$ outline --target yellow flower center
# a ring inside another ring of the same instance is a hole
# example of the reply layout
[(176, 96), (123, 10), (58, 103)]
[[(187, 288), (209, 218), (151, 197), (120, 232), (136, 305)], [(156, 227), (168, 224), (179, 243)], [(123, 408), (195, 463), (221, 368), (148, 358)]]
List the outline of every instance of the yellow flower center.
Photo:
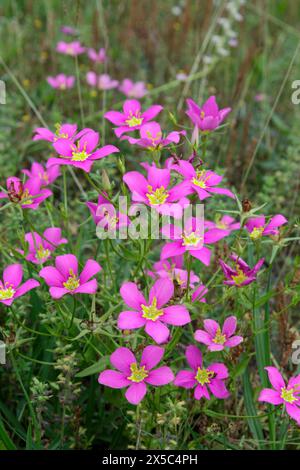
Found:
[(184, 246), (189, 246), (196, 247), (202, 239), (201, 235), (200, 237), (196, 232), (192, 232), (189, 234), (184, 233), (182, 237)]
[(209, 178), (209, 176), (206, 176), (206, 170), (196, 171), (196, 178), (195, 176), (192, 180), (192, 183), (201, 188), (204, 189), (207, 187), (207, 182)]
[(42, 245), (39, 245), (39, 247), (36, 253), (36, 256), (38, 260), (47, 259), (50, 255), (51, 253), (49, 249), (44, 249)]
[(226, 335), (222, 333), (220, 328), (218, 328), (215, 336), (213, 340), (214, 343), (216, 344), (223, 345), (226, 341)]
[(261, 237), (264, 230), (264, 229), (263, 225), (262, 227), (255, 227), (253, 230), (250, 234), (250, 238), (254, 240), (256, 240)]
[(145, 366), (143, 366), (139, 368), (136, 363), (132, 363), (130, 366), (131, 374), (127, 379), (132, 381), (133, 382), (137, 383), (142, 382), (147, 376), (148, 378), (148, 373), (145, 369)]
[(160, 141), (161, 137), (162, 137), (162, 133), (160, 132), (159, 132), (154, 136), (149, 132), (151, 131), (147, 131), (146, 133), (147, 137), (152, 143), (152, 145), (155, 145), (156, 141)]
[(196, 376), (195, 377), (195, 378), (199, 384), (200, 383), (202, 386), (206, 384), (209, 384), (214, 375), (214, 372), (207, 369), (202, 369), (199, 367), (198, 367)]
[(56, 129), (55, 133), (57, 137), (55, 137), (55, 141), (56, 140), (60, 138), (62, 138), (67, 139), (69, 136), (67, 134), (61, 133), (61, 124), (57, 123), (55, 125), (55, 129)]
[(142, 124), (143, 120), (143, 119), (140, 115), (140, 113), (136, 114), (138, 115), (134, 115), (130, 114), (130, 117), (124, 122), (130, 127), (140, 126)]
[(150, 320), (155, 321), (161, 316), (164, 314), (163, 310), (157, 308), (157, 300), (155, 296), (152, 301), (152, 304), (147, 306), (145, 305), (141, 305), (142, 309), (143, 312), (142, 317), (147, 319)]
[(29, 205), (33, 203), (33, 201), (28, 190), (29, 189), (25, 189), (25, 191), (23, 193), (21, 197), (21, 201), (22, 205)]
[(216, 222), (216, 226), (218, 229), (222, 229), (226, 230), (228, 227), (228, 225), (223, 222), (219, 221), (220, 222)]
[(200, 118), (203, 119), (204, 119), (205, 116), (205, 112), (202, 110), (200, 113)]
[(244, 272), (239, 268), (241, 267), (236, 266), (236, 268), (237, 274), (231, 276), (235, 283), (238, 285), (242, 284), (247, 278), (247, 277)]
[(74, 52), (74, 49), (72, 45), (68, 45), (66, 48), (66, 52), (67, 54), (71, 54), (71, 56)]
[(295, 388), (289, 389), (285, 388), (287, 387), (282, 387), (281, 390), (281, 397), (285, 402), (293, 404), (294, 402), (298, 400), (298, 399), (295, 395), (294, 397), (295, 390), (296, 392)]
[(84, 150), (82, 151), (74, 151), (72, 152), (72, 156), (71, 160), (74, 161), (82, 161), (82, 162), (86, 160), (89, 156), (89, 154)]
[(145, 193), (151, 205), (159, 205), (164, 204), (167, 199), (169, 195), (167, 191), (165, 190), (164, 186), (162, 186), (154, 191), (153, 190), (152, 186), (149, 185), (147, 189), (148, 189), (149, 193)]
[(66, 84), (62, 83), (64, 84), (60, 84), (59, 88), (62, 90), (65, 90), (66, 88)]
[(75, 274), (71, 268), (69, 272), (70, 274), (70, 275), (67, 281), (63, 283), (63, 286), (67, 289), (71, 291), (73, 291), (79, 287), (80, 283), (79, 279), (78, 278)]
[[(1, 287), (0, 290), (0, 300), (6, 300), (10, 299), (14, 296), (15, 292), (15, 290), (10, 286), (11, 287)], [(7, 286), (7, 284), (5, 285)]]

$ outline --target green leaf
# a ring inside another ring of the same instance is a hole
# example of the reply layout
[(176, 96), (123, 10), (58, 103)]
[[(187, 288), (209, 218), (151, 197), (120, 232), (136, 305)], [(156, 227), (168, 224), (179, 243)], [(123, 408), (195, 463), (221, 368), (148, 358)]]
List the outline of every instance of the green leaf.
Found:
[(74, 377), (81, 378), (96, 374), (104, 370), (107, 365), (109, 365), (109, 356), (103, 356), (97, 363), (90, 366), (76, 374), (76, 376)]

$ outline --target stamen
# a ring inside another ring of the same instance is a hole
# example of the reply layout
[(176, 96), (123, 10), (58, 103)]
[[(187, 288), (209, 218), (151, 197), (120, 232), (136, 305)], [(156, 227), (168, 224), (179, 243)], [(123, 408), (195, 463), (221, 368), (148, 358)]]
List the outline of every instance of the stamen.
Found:
[(133, 382), (137, 383), (142, 382), (147, 376), (148, 378), (148, 373), (145, 369), (145, 366), (143, 366), (139, 368), (136, 363), (132, 363), (130, 366), (131, 374), (127, 379), (132, 381)]
[(147, 319), (150, 320), (155, 321), (161, 316), (164, 314), (163, 310), (157, 308), (157, 300), (155, 296), (152, 301), (152, 304), (147, 306), (145, 305), (141, 305), (142, 309), (143, 312), (142, 317)]
[(167, 191), (165, 190), (164, 186), (162, 186), (154, 191), (153, 190), (152, 186), (149, 185), (147, 189), (148, 189), (149, 193), (145, 193), (151, 205), (159, 205), (164, 204), (167, 199), (169, 195)]
[(67, 281), (63, 283), (63, 286), (67, 289), (71, 291), (73, 291), (79, 287), (80, 286), (80, 282), (78, 278), (75, 274), (71, 268), (69, 271), (70, 275)]
[(199, 384), (200, 383), (202, 386), (206, 384), (209, 384), (211, 380), (214, 376), (215, 374), (214, 372), (207, 369), (202, 369), (199, 367), (198, 367), (196, 376), (195, 377), (195, 378)]

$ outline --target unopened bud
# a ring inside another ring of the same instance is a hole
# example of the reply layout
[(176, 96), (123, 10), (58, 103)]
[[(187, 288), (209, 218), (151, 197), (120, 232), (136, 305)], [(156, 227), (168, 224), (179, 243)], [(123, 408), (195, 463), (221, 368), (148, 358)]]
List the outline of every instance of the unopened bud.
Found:
[(103, 170), (102, 173), (102, 186), (105, 191), (110, 191), (111, 189), (111, 184), (107, 173), (106, 170)]

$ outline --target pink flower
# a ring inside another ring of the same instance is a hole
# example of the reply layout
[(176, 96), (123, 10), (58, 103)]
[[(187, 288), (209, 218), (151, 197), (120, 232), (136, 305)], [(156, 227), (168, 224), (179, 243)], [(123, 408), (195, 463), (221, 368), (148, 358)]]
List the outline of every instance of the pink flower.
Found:
[(98, 382), (103, 385), (117, 389), (128, 387), (124, 397), (132, 404), (137, 405), (142, 401), (147, 391), (147, 385), (160, 386), (166, 385), (173, 381), (174, 377), (172, 370), (168, 366), (163, 366), (153, 370), (153, 369), (162, 359), (164, 352), (164, 348), (150, 345), (144, 348), (141, 357), (140, 365), (138, 366), (136, 359), (132, 351), (125, 347), (121, 347), (115, 350), (110, 357), (111, 364), (118, 370), (105, 370), (99, 375)]
[(53, 146), (60, 156), (60, 158), (49, 158), (49, 167), (55, 164), (62, 165), (70, 165), (79, 168), (89, 173), (95, 160), (101, 159), (113, 153), (119, 152), (119, 149), (112, 145), (107, 145), (99, 149), (93, 150), (98, 146), (100, 135), (94, 131), (89, 131), (82, 136), (77, 142), (76, 145), (72, 140), (64, 139), (59, 139), (53, 143)]
[[(35, 264), (42, 264), (51, 258), (52, 253), (53, 253), (58, 245), (64, 244), (69, 241), (61, 236), (61, 229), (53, 227), (45, 230), (42, 237), (38, 233), (34, 232), (25, 234), (25, 240), (28, 244), (29, 248), (29, 251), (26, 257), (27, 260)], [(24, 253), (21, 249), (20, 253)]]
[(222, 260), (219, 261), (222, 269), (227, 280), (224, 281), (224, 284), (233, 285), (237, 287), (241, 287), (250, 284), (256, 280), (256, 275), (259, 270), (264, 262), (264, 258), (260, 259), (256, 265), (251, 269), (240, 257), (233, 253), (230, 257), (235, 263), (235, 267), (233, 268), (227, 264)]
[(237, 326), (237, 321), (235, 316), (231, 316), (226, 318), (222, 329), (216, 321), (209, 319), (204, 320), (204, 330), (196, 330), (195, 335), (195, 340), (206, 345), (209, 351), (219, 351), (223, 350), (225, 346), (229, 348), (235, 347), (243, 341), (243, 338), (240, 336), (233, 336), (236, 330)]
[(59, 167), (58, 165), (55, 165), (49, 168), (44, 169), (43, 165), (37, 162), (33, 162), (30, 170), (25, 169), (21, 171), (30, 178), (38, 178), (40, 181), (42, 188), (51, 184), (60, 176), (60, 172)]
[(123, 284), (120, 290), (121, 295), (124, 301), (132, 310), (124, 311), (120, 313), (118, 320), (118, 328), (131, 330), (144, 327), (146, 332), (156, 343), (160, 344), (167, 341), (170, 333), (168, 328), (165, 323), (177, 326), (182, 326), (191, 322), (190, 314), (184, 305), (174, 305), (162, 307), (170, 301), (174, 294), (174, 284), (168, 279), (159, 279), (154, 284), (150, 291), (149, 299), (148, 303), (142, 294), (138, 289), (135, 283), (131, 282), (127, 282)]
[(210, 170), (196, 170), (190, 162), (184, 160), (180, 160), (176, 165), (172, 165), (171, 168), (175, 170), (182, 175), (185, 179), (180, 185), (187, 194), (197, 193), (200, 199), (203, 200), (210, 197), (214, 194), (220, 194), (225, 195), (234, 199), (235, 197), (231, 191), (227, 189), (218, 187), (221, 182), (223, 177), (217, 174)]
[[(169, 279), (174, 282), (182, 289), (186, 289), (187, 285), (188, 273), (187, 271), (183, 269), (183, 256), (176, 256), (171, 258), (170, 262), (167, 260), (161, 260), (153, 264), (153, 271), (148, 271), (149, 276), (155, 279), (159, 278), (164, 279)], [(190, 273), (190, 287), (192, 290), (195, 286), (195, 283), (199, 282), (199, 278), (192, 270)]]
[(135, 83), (132, 80), (128, 79), (124, 79), (121, 84), (119, 88), (119, 91), (126, 95), (129, 98), (134, 98), (139, 99), (145, 96), (148, 92), (144, 82), (143, 81), (139, 81)]
[(109, 111), (103, 116), (117, 126), (115, 133), (117, 137), (119, 137), (126, 132), (133, 131), (139, 128), (144, 124), (150, 121), (158, 114), (162, 111), (163, 107), (159, 105), (154, 105), (149, 108), (145, 111), (141, 113), (141, 104), (136, 100), (125, 100), (123, 107), (123, 113), (115, 111)]
[(36, 177), (28, 179), (24, 184), (19, 178), (15, 177), (8, 177), (6, 184), (7, 188), (7, 192), (0, 192), (0, 199), (7, 198), (13, 203), (20, 204), (23, 209), (31, 209), (36, 210), (39, 206), (41, 202), (52, 195), (52, 192), (48, 189), (42, 188), (41, 179)]
[(205, 221), (205, 227), (210, 228), (217, 228), (221, 230), (224, 230), (229, 235), (232, 231), (240, 229), (240, 223), (235, 221), (236, 220), (232, 217), (227, 215), (224, 215), (223, 217), (219, 219), (214, 222), (210, 221)]
[(170, 169), (160, 169), (153, 165), (148, 168), (146, 179), (140, 172), (133, 171), (126, 173), (123, 177), (124, 182), (126, 183), (132, 193), (132, 199), (134, 202), (143, 203), (153, 208), (163, 215), (172, 215), (175, 217), (181, 217), (183, 208), (189, 204), (189, 200), (184, 197), (187, 193), (180, 185), (175, 186), (169, 189), (171, 174)]
[(47, 81), (50, 86), (55, 89), (65, 90), (68, 89), (73, 88), (75, 81), (75, 77), (73, 76), (67, 76), (64, 74), (57, 74), (59, 75), (53, 77), (49, 76), (47, 77)]
[(163, 260), (170, 257), (180, 255), (187, 252), (192, 256), (198, 259), (207, 266), (209, 265), (211, 253), (209, 248), (205, 247), (204, 244), (211, 244), (215, 243), (224, 237), (224, 231), (217, 229), (212, 229), (203, 233), (203, 225), (201, 220), (191, 216), (185, 223), (184, 228), (170, 224), (163, 227), (162, 232), (163, 235), (175, 241), (167, 243), (163, 246), (161, 253), (161, 259)]
[(61, 28), (61, 32), (66, 35), (69, 35), (74, 36), (78, 35), (78, 31), (74, 28), (69, 26), (63, 25)]
[(192, 370), (185, 370), (179, 371), (174, 380), (174, 385), (188, 389), (195, 388), (194, 393), (194, 399), (199, 400), (203, 397), (209, 400), (210, 396), (209, 391), (216, 397), (220, 399), (228, 398), (230, 394), (226, 388), (224, 381), (229, 376), (227, 368), (223, 363), (214, 363), (207, 367), (203, 366), (202, 354), (196, 346), (191, 345), (186, 348), (186, 358), (188, 363)]
[(0, 281), (0, 302), (8, 306), (12, 304), (15, 299), (23, 295), (34, 288), (39, 287), (40, 283), (34, 279), (30, 279), (25, 282), (21, 284), (23, 276), (23, 269), (21, 264), (13, 264), (6, 267), (3, 272), (3, 281)]
[(218, 106), (216, 102), (215, 96), (211, 96), (203, 105), (202, 107), (198, 106), (192, 99), (187, 99), (187, 103), (188, 107), (186, 113), (193, 123), (198, 130), (209, 132), (215, 130), (222, 123), (225, 118), (230, 112), (232, 108), (226, 108), (219, 110)]
[(98, 52), (94, 49), (93, 48), (89, 48), (87, 52), (88, 54), (88, 56), (93, 62), (98, 63), (103, 63), (107, 61), (106, 51), (105, 48), (100, 48)]
[(129, 218), (124, 214), (120, 212), (116, 212), (114, 206), (106, 198), (99, 194), (98, 199), (98, 203), (86, 202), (87, 207), (88, 207), (93, 217), (93, 219), (96, 225), (101, 224), (101, 227), (109, 229), (117, 229), (123, 226), (129, 226), (130, 222)]
[(117, 87), (119, 82), (116, 80), (111, 79), (111, 77), (107, 74), (98, 75), (94, 72), (91, 71), (87, 73), (86, 78), (87, 82), (90, 86), (98, 88), (100, 90), (109, 90)]
[(66, 139), (73, 140), (78, 139), (86, 133), (93, 129), (86, 128), (81, 131), (77, 134), (77, 124), (72, 124), (67, 123), (61, 125), (56, 123), (56, 129), (55, 133), (46, 128), (36, 128), (35, 131), (36, 134), (32, 137), (34, 141), (39, 140), (45, 140), (53, 143), (59, 139)]
[(120, 140), (128, 140), (130, 144), (137, 145), (141, 147), (145, 148), (149, 150), (158, 150), (162, 148), (171, 144), (178, 144), (180, 140), (180, 135), (184, 135), (187, 133), (184, 131), (174, 131), (170, 133), (164, 138), (161, 129), (160, 125), (156, 122), (150, 122), (142, 125), (139, 131), (141, 137), (138, 139), (127, 136), (123, 136)]
[(98, 272), (102, 270), (101, 266), (93, 259), (89, 259), (86, 263), (80, 275), (78, 272), (78, 262), (76, 257), (72, 254), (64, 254), (66, 255), (57, 256), (55, 260), (55, 267), (51, 266), (43, 268), (39, 273), (39, 274), (50, 288), (50, 294), (54, 299), (58, 299), (67, 294), (71, 294), (72, 295), (81, 293), (90, 294), (95, 294), (97, 290), (97, 283), (96, 279), (89, 280), (95, 276)]
[(63, 54), (74, 56), (74, 57), (81, 54), (86, 51), (84, 47), (83, 47), (79, 41), (75, 41), (71, 42), (68, 43), (63, 41), (59, 41), (56, 47), (56, 51)]
[(287, 386), (280, 372), (274, 367), (265, 367), (269, 377), (270, 382), (273, 388), (266, 388), (262, 390), (257, 401), (266, 402), (275, 405), (284, 405), (286, 411), (290, 417), (296, 421), (299, 426), (300, 424), (300, 375), (298, 375), (289, 379)]
[(248, 219), (245, 225), (245, 227), (249, 233), (251, 239), (256, 240), (264, 236), (274, 236), (279, 234), (277, 228), (287, 223), (287, 219), (283, 215), (279, 214), (269, 219), (271, 220), (267, 223), (264, 215), (259, 216), (254, 218)]

